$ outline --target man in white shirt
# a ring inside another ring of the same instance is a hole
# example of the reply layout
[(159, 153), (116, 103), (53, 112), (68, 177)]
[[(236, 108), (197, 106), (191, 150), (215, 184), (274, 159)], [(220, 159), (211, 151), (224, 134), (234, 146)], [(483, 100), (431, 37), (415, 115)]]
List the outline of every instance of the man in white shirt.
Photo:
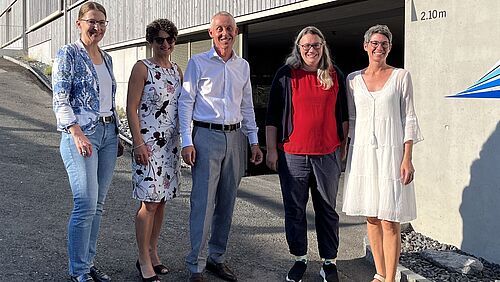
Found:
[[(237, 190), (243, 173), (244, 151), (243, 133), (247, 136), (251, 146), (251, 163), (260, 164), (263, 158), (258, 142), (250, 79), (250, 69), (247, 61), (237, 56), (232, 48), (238, 32), (233, 16), (226, 12), (218, 12), (212, 18), (208, 32), (213, 41), (213, 48), (207, 52), (195, 55), (190, 60), (184, 75), (183, 87), (179, 100), (179, 117), (182, 142), (182, 156), (185, 162), (192, 167), (193, 183), (191, 197), (190, 229), (191, 251), (186, 259), (187, 266), (191, 274), (189, 281), (206, 281), (203, 274), (205, 268), (226, 281), (237, 281), (236, 275), (226, 266), (225, 255)], [(202, 255), (208, 240), (208, 258)], [(192, 121), (194, 128), (190, 129)]]

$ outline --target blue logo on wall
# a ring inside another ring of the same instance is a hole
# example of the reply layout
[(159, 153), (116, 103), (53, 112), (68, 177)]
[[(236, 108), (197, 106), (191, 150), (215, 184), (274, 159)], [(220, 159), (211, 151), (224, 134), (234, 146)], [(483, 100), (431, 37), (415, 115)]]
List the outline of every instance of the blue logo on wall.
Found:
[(475, 83), (471, 86), (465, 90), (456, 94), (457, 95), (448, 96), (446, 97), (453, 98), (500, 98), (500, 59), (493, 68), (489, 71)]

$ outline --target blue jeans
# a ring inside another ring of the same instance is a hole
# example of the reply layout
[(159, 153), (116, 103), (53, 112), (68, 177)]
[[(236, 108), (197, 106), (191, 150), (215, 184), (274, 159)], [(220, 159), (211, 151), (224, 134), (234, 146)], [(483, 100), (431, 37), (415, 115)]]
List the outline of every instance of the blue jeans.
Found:
[(104, 124), (99, 122), (95, 132), (87, 137), (92, 144), (92, 155), (86, 158), (82, 157), (77, 149), (71, 134), (62, 133), (60, 148), (61, 155), (66, 168), (73, 196), (73, 207), (68, 226), (68, 244), (69, 272), (71, 276), (79, 276), (88, 272), (93, 264), (93, 260), (96, 253), (96, 244), (105, 198), (112, 178), (117, 156), (118, 142), (115, 123)]

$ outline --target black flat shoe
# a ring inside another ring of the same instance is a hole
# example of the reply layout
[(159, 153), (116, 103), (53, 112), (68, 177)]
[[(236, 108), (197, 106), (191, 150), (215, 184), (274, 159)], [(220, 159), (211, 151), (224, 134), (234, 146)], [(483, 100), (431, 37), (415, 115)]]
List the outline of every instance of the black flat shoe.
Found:
[(160, 265), (153, 266), (153, 268), (156, 274), (163, 275), (169, 273), (169, 269), (164, 265), (162, 264), (158, 264)]
[(140, 264), (138, 260), (136, 262), (136, 267), (138, 270), (141, 278), (143, 282), (159, 282), (161, 281), (157, 275), (155, 275), (151, 277), (147, 278), (143, 277)]

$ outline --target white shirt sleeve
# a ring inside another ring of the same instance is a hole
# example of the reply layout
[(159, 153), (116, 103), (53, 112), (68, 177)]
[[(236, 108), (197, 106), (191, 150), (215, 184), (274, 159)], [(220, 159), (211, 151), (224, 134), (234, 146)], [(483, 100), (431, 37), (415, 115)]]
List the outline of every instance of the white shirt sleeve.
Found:
[(247, 80), (243, 88), (243, 92), (241, 106), (241, 113), (243, 118), (242, 121), (242, 129), (243, 133), (247, 136), (250, 144), (254, 144), (258, 143), (258, 135), (257, 137), (258, 128), (256, 124), (255, 117), (252, 94), (252, 89), (250, 79), (250, 72), (248, 63), (246, 63), (246, 67), (247, 67), (246, 71), (248, 72)]
[(193, 59), (190, 59), (188, 63), (187, 67), (184, 73), (184, 78), (180, 96), (178, 102), (179, 124), (182, 143), (182, 148), (193, 145), (192, 137), (191, 133), (193, 128), (191, 127), (194, 107), (196, 97), (198, 76), (199, 76), (196, 63)]

